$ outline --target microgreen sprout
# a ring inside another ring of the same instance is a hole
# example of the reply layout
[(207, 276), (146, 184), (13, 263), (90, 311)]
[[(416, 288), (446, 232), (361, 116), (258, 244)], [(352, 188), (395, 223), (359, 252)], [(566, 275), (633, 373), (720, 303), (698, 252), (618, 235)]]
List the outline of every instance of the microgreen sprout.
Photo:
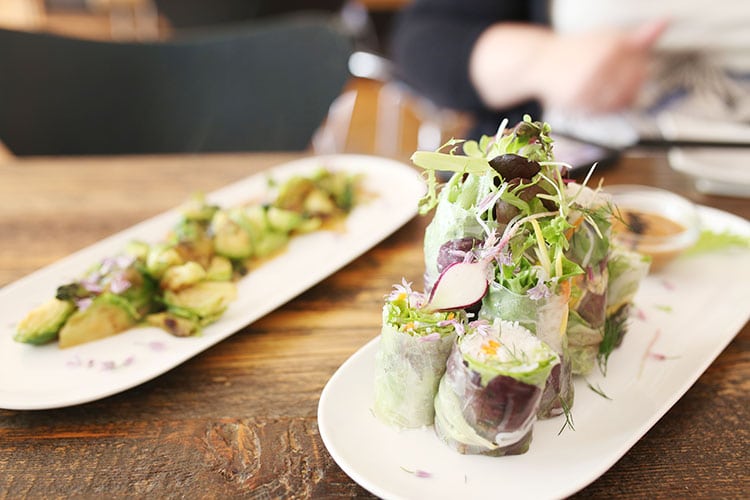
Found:
[(587, 385), (588, 388), (600, 396), (608, 400), (612, 400), (612, 398), (607, 395), (601, 388), (598, 384), (595, 386), (588, 381), (586, 381)]

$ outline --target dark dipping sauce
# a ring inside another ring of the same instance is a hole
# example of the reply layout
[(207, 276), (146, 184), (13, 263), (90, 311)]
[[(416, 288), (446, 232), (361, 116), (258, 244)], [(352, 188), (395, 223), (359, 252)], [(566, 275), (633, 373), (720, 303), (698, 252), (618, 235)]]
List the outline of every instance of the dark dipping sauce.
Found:
[(678, 236), (686, 232), (687, 228), (678, 222), (658, 214), (632, 209), (619, 208), (620, 218), (615, 219), (612, 228), (615, 237), (630, 249), (652, 257), (651, 270), (658, 270), (676, 257), (684, 248), (679, 244)]

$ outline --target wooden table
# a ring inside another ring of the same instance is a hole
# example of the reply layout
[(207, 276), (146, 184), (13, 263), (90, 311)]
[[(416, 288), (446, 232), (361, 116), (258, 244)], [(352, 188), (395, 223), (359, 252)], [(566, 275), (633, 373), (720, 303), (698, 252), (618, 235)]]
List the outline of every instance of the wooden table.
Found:
[[(334, 497), (372, 497), (338, 468), (322, 444), (315, 415), (320, 393), (330, 376), (355, 351), (379, 333), (382, 296), (402, 277), (421, 283), (422, 251), (421, 240), (427, 219), (418, 217), (365, 255), (294, 300), (193, 359), (150, 382), (103, 400), (64, 409), (28, 412), (0, 410), (0, 498), (179, 497), (329, 498)], [(0, 286), (96, 241), (180, 203), (197, 189), (210, 191), (295, 156), (278, 154), (96, 159), (36, 159), (0, 164)], [(750, 324), (746, 326), (682, 399), (606, 474), (575, 496), (579, 498), (625, 497), (630, 498), (747, 498), (750, 494), (748, 439), (750, 415)], [(689, 181), (668, 168), (662, 154), (646, 154), (624, 158), (617, 166), (601, 172), (609, 183), (639, 183), (668, 187), (696, 201), (750, 218), (748, 200), (702, 196), (694, 192)]]

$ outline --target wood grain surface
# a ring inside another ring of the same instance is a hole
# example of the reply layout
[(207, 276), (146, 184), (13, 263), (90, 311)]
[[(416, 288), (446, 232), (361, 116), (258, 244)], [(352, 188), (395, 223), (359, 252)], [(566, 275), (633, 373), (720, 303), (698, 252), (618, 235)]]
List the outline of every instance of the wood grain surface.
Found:
[[(64, 409), (28, 412), (0, 410), (0, 498), (372, 498), (337, 466), (324, 447), (317, 428), (316, 413), (320, 393), (328, 379), (345, 360), (379, 332), (382, 297), (402, 276), (417, 283), (422, 279), (422, 235), (428, 219), (417, 217), (365, 255), (293, 300), (205, 352), (152, 381), (103, 400)], [(210, 191), (297, 156), (273, 154), (16, 160), (0, 166), (0, 287), (70, 253), (179, 204), (196, 190)], [(676, 405), (609, 471), (573, 498), (750, 498), (748, 443), (750, 411), (750, 324), (746, 326)], [(662, 154), (644, 150), (599, 173), (609, 183), (637, 183), (667, 187), (695, 201), (750, 218), (750, 203), (747, 199), (708, 197), (693, 191), (689, 180), (669, 169)]]

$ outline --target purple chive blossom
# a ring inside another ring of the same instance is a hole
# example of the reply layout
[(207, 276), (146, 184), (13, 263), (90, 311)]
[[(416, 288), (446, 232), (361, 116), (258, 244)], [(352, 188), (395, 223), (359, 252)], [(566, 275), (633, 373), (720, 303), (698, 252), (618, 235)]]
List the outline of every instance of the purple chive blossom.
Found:
[(401, 469), (408, 473), (420, 478), (431, 478), (432, 474), (426, 471), (418, 469), (415, 470), (411, 470), (406, 468), (402, 466)]
[(100, 369), (106, 371), (110, 371), (125, 367), (132, 365), (135, 361), (135, 357), (131, 355), (127, 357), (120, 363), (112, 360), (106, 360), (99, 363)]
[(417, 309), (421, 309), (426, 303), (428, 299), (423, 293), (418, 292), (414, 291), (409, 297), (409, 304), (411, 308)]
[(437, 341), (441, 338), (439, 333), (435, 332), (425, 336), (419, 337), (417, 339), (418, 342), (433, 342)]
[(446, 319), (438, 322), (437, 325), (439, 327), (455, 326), (458, 322), (456, 319)]
[(115, 267), (116, 263), (114, 258), (110, 257), (105, 257), (101, 262), (98, 272), (102, 275), (106, 275)]
[(634, 311), (634, 316), (638, 319), (642, 321), (646, 321), (647, 319), (645, 312), (640, 308), (635, 308)]
[(639, 373), (642, 373), (645, 365), (646, 360), (650, 358), (653, 359), (661, 359), (657, 357), (662, 355), (655, 355), (652, 349), (656, 343), (659, 337), (660, 337), (661, 331), (657, 329), (654, 334), (645, 351), (641, 360), (641, 364), (640, 368)]
[(513, 262), (512, 258), (509, 252), (502, 252), (496, 257), (497, 263), (503, 266), (510, 266), (514, 263)]
[(102, 292), (103, 288), (97, 281), (99, 277), (97, 276), (95, 277), (91, 277), (81, 280), (80, 283), (83, 288), (90, 292), (97, 294)]
[(393, 289), (387, 297), (388, 300), (391, 301), (398, 299), (401, 294), (404, 294), (408, 296), (413, 293), (411, 286), (411, 282), (407, 282), (405, 278), (402, 278), (402, 284), (393, 284)]
[(465, 333), (465, 328), (463, 323), (459, 321), (453, 320), (452, 319), (454, 328), (458, 336), (463, 336)]
[(152, 341), (147, 344), (150, 349), (157, 352), (161, 352), (165, 350), (166, 350), (167, 347), (165, 343), (158, 341)]
[(437, 323), (437, 327), (442, 328), (446, 327), (451, 326), (460, 337), (465, 333), (464, 323), (455, 318), (452, 319), (448, 319), (442, 320)]
[(671, 359), (675, 359), (674, 358), (661, 353), (655, 352), (653, 351), (653, 347), (660, 335), (662, 331), (657, 330), (654, 335), (644, 355), (642, 363), (647, 358), (653, 359), (659, 361), (663, 361)]
[(473, 330), (481, 336), (486, 337), (490, 334), (490, 332), (493, 327), (487, 320), (476, 320), (469, 323), (469, 328)]
[(530, 299), (535, 301), (547, 298), (552, 294), (549, 289), (544, 283), (540, 281), (537, 285), (527, 291), (527, 294)]
[(130, 355), (130, 356), (126, 357), (123, 361), (118, 364), (117, 362), (110, 360), (102, 362), (101, 365), (102, 370), (113, 370), (119, 368), (128, 366), (133, 364), (135, 360), (134, 356)]
[(458, 261), (469, 262), (472, 258), (472, 252), (454, 248), (455, 249), (449, 249), (446, 253), (451, 257), (453, 261)]
[[(411, 282), (407, 282), (405, 278), (402, 278), (402, 283), (393, 285), (393, 289), (389, 295), (385, 298), (389, 301), (403, 300), (405, 299), (411, 308), (419, 309), (426, 303), (427, 299), (423, 293), (412, 290), (411, 286)], [(405, 294), (405, 297), (401, 296)]]
[(98, 368), (103, 371), (111, 371), (121, 367), (126, 367), (132, 365), (135, 361), (135, 357), (131, 355), (127, 357), (119, 364), (115, 361), (111, 360), (99, 361), (95, 359), (91, 358), (84, 360), (77, 355), (65, 362), (67, 367), (74, 368), (87, 368), (89, 369)]
[(124, 277), (122, 273), (118, 273), (118, 274), (114, 276), (109, 286), (112, 293), (119, 294), (127, 290), (132, 286), (131, 282)]
[(93, 299), (89, 297), (85, 297), (87, 298), (76, 299), (75, 302), (79, 310), (82, 311), (86, 310), (92, 303)]
[(135, 261), (135, 257), (130, 255), (121, 255), (115, 258), (115, 263), (119, 269), (125, 269), (131, 266)]
[(67, 367), (80, 367), (83, 363), (81, 359), (77, 354), (76, 356), (66, 362)]
[(500, 190), (494, 193), (489, 194), (482, 200), (480, 202), (477, 207), (479, 213), (485, 212), (495, 205), (498, 200), (502, 194), (504, 190), (504, 185)]

